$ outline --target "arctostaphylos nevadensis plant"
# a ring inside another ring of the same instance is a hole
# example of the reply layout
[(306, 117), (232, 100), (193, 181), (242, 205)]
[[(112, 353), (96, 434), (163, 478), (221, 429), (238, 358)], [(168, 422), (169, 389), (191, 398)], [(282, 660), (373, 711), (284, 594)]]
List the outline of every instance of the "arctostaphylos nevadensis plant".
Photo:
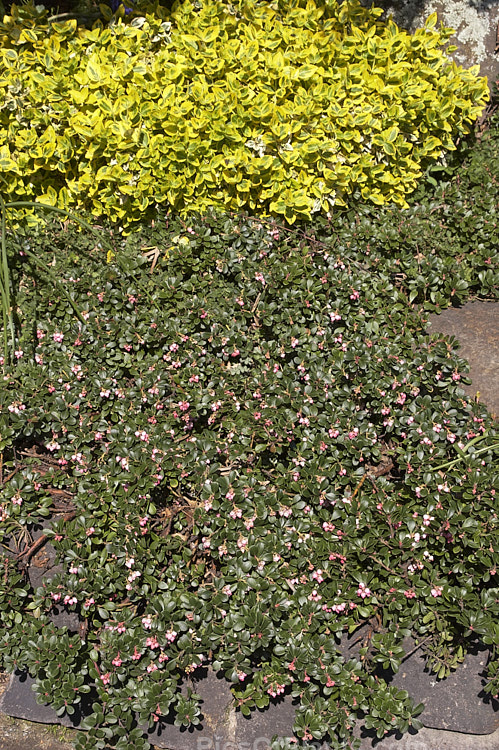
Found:
[[(290, 694), (299, 700), (295, 731), (304, 748), (325, 737), (333, 748), (352, 747), (355, 723), (374, 729), (379, 737), (420, 725), (411, 697), (384, 681), (401, 663), (409, 634), (426, 653), (431, 667), (441, 679), (457, 666), (477, 637), (492, 648), (487, 693), (499, 693), (497, 555), (499, 540), (497, 509), (497, 430), (484, 407), (463, 396), (466, 368), (445, 337), (425, 334), (424, 310), (411, 306), (403, 275), (376, 253), (354, 254), (356, 222), (350, 223), (352, 258), (332, 227), (289, 231), (262, 220), (231, 216), (181, 219), (158, 214), (153, 228), (116, 246), (120, 264), (109, 254), (106, 265), (94, 238), (70, 230), (20, 233), (12, 266), (20, 330), (14, 365), (4, 365), (0, 426), (2, 458), (1, 530), (6, 550), (0, 582), (0, 651), (5, 669), (27, 671), (35, 678), (37, 699), (62, 715), (86, 707), (77, 748), (148, 748), (145, 728), (158, 726), (169, 713), (179, 726), (199, 725), (203, 709), (196, 694), (179, 692), (189, 677), (210, 666), (231, 681), (236, 708), (246, 714)], [(36, 532), (43, 529), (61, 570), (33, 589), (26, 574)], [(79, 322), (66, 298), (56, 299), (22, 252), (25, 243), (56, 272), (86, 321)], [(358, 654), (345, 658), (341, 642), (364, 625), (366, 637)], [(74, 613), (75, 630), (57, 627), (57, 611)], [(482, 293), (479, 253), (470, 287)], [(451, 297), (444, 282), (437, 293)]]

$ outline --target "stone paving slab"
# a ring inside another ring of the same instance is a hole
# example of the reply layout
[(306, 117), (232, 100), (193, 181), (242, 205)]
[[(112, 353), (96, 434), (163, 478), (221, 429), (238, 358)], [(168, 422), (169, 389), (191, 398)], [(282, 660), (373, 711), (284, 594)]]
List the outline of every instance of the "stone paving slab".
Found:
[[(461, 747), (450, 741), (468, 741), (462, 747), (471, 750), (499, 750), (499, 713), (495, 704), (483, 700), (484, 673), (489, 651), (484, 647), (477, 647), (466, 658), (464, 662), (448, 680), (438, 681), (424, 669), (424, 662), (418, 651), (408, 658), (393, 683), (411, 693), (417, 701), (421, 700), (427, 706), (419, 717), (426, 727), (415, 735), (389, 736), (380, 741), (359, 729), (362, 750), (440, 750)], [(202, 696), (203, 719), (200, 728), (176, 728), (172, 721), (163, 723), (147, 734), (153, 746), (167, 750), (267, 750), (274, 735), (291, 737), (296, 704), (289, 696), (275, 702), (265, 711), (255, 711), (249, 719), (234, 710), (229, 684), (222, 678), (207, 669), (206, 676), (191, 686)], [(73, 717), (59, 718), (51, 708), (37, 705), (32, 689), (33, 679), (20, 675), (11, 677), (11, 683), (0, 704), (0, 711), (9, 715), (43, 723), (59, 723), (69, 727), (78, 726)], [(435, 738), (445, 739), (447, 735), (451, 736), (447, 745), (425, 744), (427, 737), (432, 744)], [(328, 750), (328, 744), (319, 744), (320, 750)]]
[[(394, 675), (391, 684), (408, 692), (416, 703), (424, 703), (425, 709), (419, 717), (425, 727), (479, 735), (489, 734), (499, 729), (499, 707), (497, 702), (484, 692), (486, 681), (486, 668), (490, 655), (488, 647), (478, 643), (471, 649), (458, 669), (442, 680), (437, 680), (435, 675), (425, 669), (425, 662), (421, 651), (417, 651), (404, 661), (398, 673)], [(410, 642), (405, 644), (406, 652), (410, 643), (411, 639), (406, 639)]]
[(467, 359), (470, 365), (471, 386), (462, 386), (466, 393), (474, 398), (479, 391), (481, 402), (485, 404), (493, 415), (499, 418), (499, 302), (489, 301), (473, 301), (460, 308), (449, 308), (438, 314), (433, 314), (429, 317), (427, 330), (429, 334), (440, 333), (456, 339), (455, 346), (460, 357)]

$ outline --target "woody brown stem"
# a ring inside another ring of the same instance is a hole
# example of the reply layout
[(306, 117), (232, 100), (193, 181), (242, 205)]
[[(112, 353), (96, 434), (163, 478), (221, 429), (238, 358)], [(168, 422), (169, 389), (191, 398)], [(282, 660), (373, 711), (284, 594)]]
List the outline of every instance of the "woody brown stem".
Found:
[[(48, 541), (49, 537), (43, 533), (30, 547), (17, 555), (17, 559), (22, 567), (26, 567), (31, 557)], [(77, 514), (77, 510), (69, 512), (63, 516), (63, 521), (67, 522), (73, 519)]]

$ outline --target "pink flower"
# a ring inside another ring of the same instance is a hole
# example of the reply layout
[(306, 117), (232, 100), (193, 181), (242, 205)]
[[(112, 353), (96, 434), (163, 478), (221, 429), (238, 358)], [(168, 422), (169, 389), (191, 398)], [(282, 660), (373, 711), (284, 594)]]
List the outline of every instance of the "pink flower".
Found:
[(53, 339), (54, 341), (59, 343), (63, 341), (64, 337), (64, 335), (60, 332), (55, 332), (53, 335)]
[(104, 685), (105, 685), (109, 684), (111, 675), (111, 673), (107, 672), (107, 673), (101, 676), (101, 679)]
[(320, 601), (322, 598), (322, 596), (314, 589), (308, 597), (309, 600), (312, 601)]
[(359, 587), (357, 591), (357, 595), (363, 599), (367, 598), (367, 597), (371, 596), (371, 590), (363, 583), (359, 583)]
[(152, 620), (150, 615), (148, 615), (143, 617), (141, 621), (144, 628), (148, 630), (150, 630), (152, 626)]
[(118, 655), (112, 660), (112, 664), (117, 667), (121, 666), (122, 664), (122, 660), (118, 651)]
[(436, 586), (435, 587), (431, 589), (431, 596), (435, 597), (436, 598), (442, 595), (442, 591), (443, 591), (442, 587)]
[(284, 693), (285, 687), (285, 686), (281, 684), (275, 683), (273, 687), (272, 686), (268, 688), (267, 689), (267, 693), (272, 697), (276, 697), (280, 694)]
[(247, 549), (248, 542), (248, 538), (240, 537), (237, 543), (238, 548), (243, 552)]

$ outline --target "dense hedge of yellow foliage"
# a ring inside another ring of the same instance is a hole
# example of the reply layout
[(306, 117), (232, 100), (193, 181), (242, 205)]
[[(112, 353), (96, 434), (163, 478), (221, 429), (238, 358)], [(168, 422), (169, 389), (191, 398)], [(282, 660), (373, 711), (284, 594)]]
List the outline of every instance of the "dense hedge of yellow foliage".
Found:
[(127, 228), (152, 205), (168, 202), (179, 211), (203, 211), (211, 207), (280, 214), (290, 221), (346, 203), (353, 194), (380, 204), (394, 202), (403, 205), (426, 164), (452, 148), (455, 136), (465, 133), (482, 110), (488, 97), (487, 80), (478, 76), (478, 69), (465, 70), (449, 60), (443, 50), (451, 30), (436, 30), (434, 16), (412, 36), (392, 23), (379, 21), (380, 9), (364, 9), (354, 0), (338, 4), (332, 0), (182, 0), (169, 11), (159, 6), (141, 5), (128, 17), (111, 16), (89, 29), (50, 20), (41, 6), (14, 6), (0, 25), (0, 191), (5, 200), (35, 200), (110, 218)]

